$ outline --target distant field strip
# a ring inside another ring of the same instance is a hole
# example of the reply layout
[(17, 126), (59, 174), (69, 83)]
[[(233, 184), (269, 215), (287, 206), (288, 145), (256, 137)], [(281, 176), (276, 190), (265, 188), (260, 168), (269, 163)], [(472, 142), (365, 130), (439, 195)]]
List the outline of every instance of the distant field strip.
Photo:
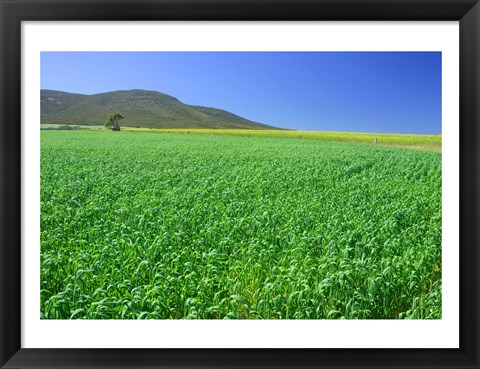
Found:
[(374, 144), (377, 137), (377, 144), (384, 145), (397, 145), (409, 147), (430, 147), (435, 150), (441, 150), (442, 144), (442, 135), (424, 135), (402, 134), (370, 133), (344, 132), (303, 131), (277, 130), (228, 129), (140, 129), (131, 129), (137, 131), (167, 133), (183, 133), (217, 135), (233, 135), (238, 136), (261, 137), (294, 138), (298, 138), (308, 140), (316, 140), (333, 142), (354, 143)]
[(148, 132), (169, 133), (184, 133), (214, 135), (228, 135), (258, 137), (295, 138), (309, 140), (317, 140), (331, 142), (375, 144), (375, 137), (378, 145), (394, 146), (432, 151), (441, 152), (442, 140), (441, 135), (392, 134), (359, 133), (349, 132), (333, 132), (311, 131), (275, 130), (260, 130), (216, 129), (135, 129), (125, 128), (129, 130)]
[[(144, 128), (122, 127), (124, 131), (139, 132), (200, 134), (207, 135), (225, 135), (257, 137), (294, 138), (310, 140), (318, 140), (330, 142), (355, 143), (368, 144), (375, 144), (375, 137), (378, 145), (402, 147), (407, 148), (439, 152), (442, 150), (442, 135), (436, 135), (398, 134), (386, 134), (343, 132), (305, 131), (283, 130), (257, 130), (235, 129), (154, 129)], [(53, 124), (41, 124), (42, 129), (57, 129), (65, 126)], [(75, 126), (84, 129), (103, 129), (103, 126)]]
[[(91, 131), (41, 131), (41, 318), (46, 319), (250, 319), (438, 319), (442, 317), (441, 245), (442, 241), (441, 153), (370, 145), (353, 145), (294, 138), (281, 139), (249, 135), (245, 130), (235, 136), (219, 130), (209, 134)], [(284, 138), (299, 132), (282, 131)]]

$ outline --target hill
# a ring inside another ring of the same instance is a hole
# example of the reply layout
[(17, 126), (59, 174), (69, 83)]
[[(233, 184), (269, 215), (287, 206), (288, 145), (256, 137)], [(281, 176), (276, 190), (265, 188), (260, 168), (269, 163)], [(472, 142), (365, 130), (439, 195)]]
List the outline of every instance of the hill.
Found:
[(207, 128), (214, 129), (218, 128), (229, 129), (278, 129), (271, 126), (251, 121), (224, 110), (207, 107), (184, 104), (174, 97), (156, 91), (138, 90), (131, 90), (119, 91), (89, 95), (77, 94), (52, 90), (41, 90), (41, 124), (84, 125), (103, 125), (109, 113), (120, 112), (125, 118), (122, 122), (123, 126), (147, 128)]

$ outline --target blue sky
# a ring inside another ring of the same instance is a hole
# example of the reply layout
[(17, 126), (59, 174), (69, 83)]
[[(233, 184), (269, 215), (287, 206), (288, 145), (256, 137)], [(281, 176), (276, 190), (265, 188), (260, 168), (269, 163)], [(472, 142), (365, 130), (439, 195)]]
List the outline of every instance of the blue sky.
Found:
[(154, 90), (174, 96), (184, 103), (224, 109), (248, 119), (284, 128), (301, 130), (441, 134), (441, 52), (42, 52), (41, 57), (41, 88), (86, 94), (93, 94), (118, 90), (139, 89)]

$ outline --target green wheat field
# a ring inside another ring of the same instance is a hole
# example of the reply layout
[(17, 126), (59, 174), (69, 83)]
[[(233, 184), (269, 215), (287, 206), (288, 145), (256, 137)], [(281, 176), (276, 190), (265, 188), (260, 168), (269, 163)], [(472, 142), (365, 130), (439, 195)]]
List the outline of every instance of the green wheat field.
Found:
[(441, 242), (442, 201), (441, 194), (442, 165), (441, 136), (401, 135), (376, 135), (328, 132), (201, 130), (123, 130), (119, 132), (92, 130), (41, 130), (41, 319), (440, 319), (442, 315)]

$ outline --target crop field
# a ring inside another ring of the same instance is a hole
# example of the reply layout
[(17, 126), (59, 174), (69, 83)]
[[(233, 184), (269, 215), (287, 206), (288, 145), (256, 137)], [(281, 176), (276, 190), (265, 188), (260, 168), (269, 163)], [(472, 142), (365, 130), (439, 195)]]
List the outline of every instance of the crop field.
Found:
[(332, 142), (283, 137), (171, 133), (45, 130), (41, 132), (41, 319), (438, 319), (442, 318), (441, 209), (442, 153), (393, 147)]

